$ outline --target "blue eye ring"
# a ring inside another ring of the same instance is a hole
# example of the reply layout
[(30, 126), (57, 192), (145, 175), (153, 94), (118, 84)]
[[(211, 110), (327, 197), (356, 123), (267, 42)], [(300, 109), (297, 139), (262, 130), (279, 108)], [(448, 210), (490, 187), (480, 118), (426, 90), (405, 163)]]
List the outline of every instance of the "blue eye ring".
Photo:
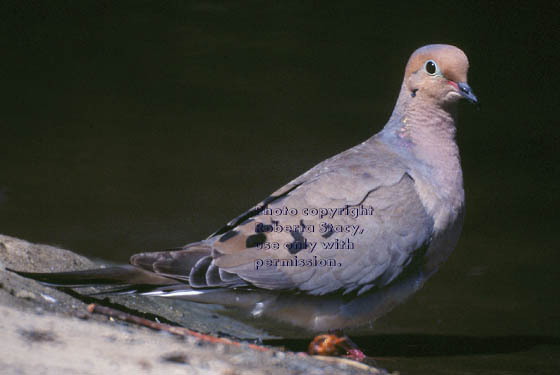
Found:
[(430, 75), (435, 75), (439, 73), (439, 68), (437, 64), (434, 60), (428, 60), (424, 65), (424, 70)]

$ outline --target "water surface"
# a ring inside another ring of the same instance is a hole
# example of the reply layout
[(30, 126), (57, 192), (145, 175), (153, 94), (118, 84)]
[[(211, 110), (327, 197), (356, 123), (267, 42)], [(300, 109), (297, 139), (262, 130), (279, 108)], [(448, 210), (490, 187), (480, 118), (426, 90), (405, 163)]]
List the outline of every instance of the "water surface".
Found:
[(2, 45), (0, 184), (0, 232), (32, 241), (53, 244), (90, 256), (123, 262), (134, 252), (172, 247), (202, 238), (321, 160), (361, 142), (379, 130), (392, 111), (408, 55), (420, 45), (435, 42), (454, 43), (466, 51), (471, 61), (470, 83), (483, 104), (481, 111), (462, 103), (458, 129), (467, 198), (467, 216), (462, 238), (452, 257), (422, 291), (376, 323), (380, 335), (356, 340), (383, 365), (406, 374), (489, 374), (558, 373), (559, 366), (558, 240), (558, 170), (553, 160), (557, 151), (555, 86), (550, 78), (556, 13), (539, 8), (509, 9), (470, 2), (466, 5), (418, 4), (414, 8), (368, 5), (325, 5), (308, 2), (162, 2), (58, 2), (46, 4), (4, 3), (0, 38)]

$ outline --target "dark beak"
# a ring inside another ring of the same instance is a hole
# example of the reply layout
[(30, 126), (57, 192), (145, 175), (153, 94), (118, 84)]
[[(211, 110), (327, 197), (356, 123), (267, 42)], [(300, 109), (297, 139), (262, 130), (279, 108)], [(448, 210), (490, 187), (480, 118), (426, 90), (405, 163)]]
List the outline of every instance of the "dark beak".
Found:
[(466, 98), (469, 102), (474, 103), (478, 103), (478, 99), (477, 98), (473, 93), (469, 85), (465, 82), (462, 82), (457, 84), (459, 88), (459, 90), (462, 96)]

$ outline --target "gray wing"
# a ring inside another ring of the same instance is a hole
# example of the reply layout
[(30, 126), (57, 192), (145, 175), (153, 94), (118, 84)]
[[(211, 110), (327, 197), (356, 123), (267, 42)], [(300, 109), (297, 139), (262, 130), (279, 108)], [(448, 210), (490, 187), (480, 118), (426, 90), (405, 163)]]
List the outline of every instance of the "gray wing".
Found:
[[(374, 140), (360, 145), (325, 161), (280, 189), (260, 203), (230, 222), (205, 241), (189, 245), (181, 251), (139, 254), (130, 260), (133, 264), (170, 277), (188, 280), (192, 287), (237, 287), (247, 285), (273, 290), (297, 290), (316, 295), (337, 291), (362, 293), (371, 288), (387, 285), (414, 264), (413, 259), (421, 256), (433, 233), (433, 220), (427, 213), (416, 191), (414, 181), (407, 172), (406, 165), (381, 143)], [(335, 215), (320, 217), (321, 208)], [(363, 215), (349, 214), (364, 207)]]

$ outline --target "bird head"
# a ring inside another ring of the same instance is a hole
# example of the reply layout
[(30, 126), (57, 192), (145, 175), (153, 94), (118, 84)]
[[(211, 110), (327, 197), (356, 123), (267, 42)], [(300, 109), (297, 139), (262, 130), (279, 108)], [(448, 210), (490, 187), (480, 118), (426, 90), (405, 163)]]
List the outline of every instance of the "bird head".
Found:
[(425, 101), (442, 106), (451, 103), (456, 103), (459, 99), (464, 98), (473, 103), (479, 102), (467, 82), (467, 75), (469, 64), (467, 57), (463, 51), (454, 46), (442, 44), (434, 44), (422, 47), (416, 50), (411, 56), (406, 66), (404, 82), (406, 88), (412, 97), (418, 100)]

